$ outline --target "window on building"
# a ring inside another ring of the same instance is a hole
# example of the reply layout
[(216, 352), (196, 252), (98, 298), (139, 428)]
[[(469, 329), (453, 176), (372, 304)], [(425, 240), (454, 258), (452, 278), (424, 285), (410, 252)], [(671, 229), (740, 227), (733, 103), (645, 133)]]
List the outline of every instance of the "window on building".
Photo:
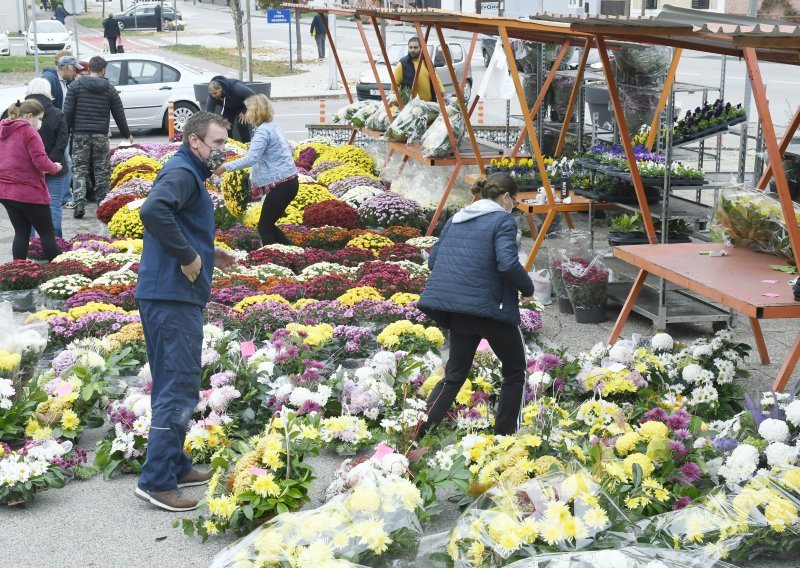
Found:
[(658, 0), (646, 0), (646, 3), (645, 8), (648, 9), (657, 9), (658, 7)]
[(692, 0), (691, 7), (694, 9), (709, 9), (710, 7), (710, 0)]

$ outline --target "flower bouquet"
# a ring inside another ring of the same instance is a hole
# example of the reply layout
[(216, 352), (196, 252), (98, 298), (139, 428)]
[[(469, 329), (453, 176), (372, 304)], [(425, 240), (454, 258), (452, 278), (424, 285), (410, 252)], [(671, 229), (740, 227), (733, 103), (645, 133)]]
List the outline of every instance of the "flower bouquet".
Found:
[(19, 451), (11, 451), (8, 445), (0, 441), (0, 505), (32, 504), (36, 493), (51, 488), (64, 488), (68, 472), (58, 465), (58, 460), (73, 449), (70, 441), (59, 443), (55, 440), (49, 439), (29, 440)]
[(496, 566), (550, 552), (617, 548), (636, 541), (629, 521), (588, 472), (578, 468), (573, 472), (559, 472), (542, 475), (514, 487), (501, 483), (489, 490), (464, 512), (451, 532), (447, 552), (457, 565)]
[(357, 128), (361, 128), (365, 126), (366, 122), (379, 108), (379, 103), (371, 101), (367, 101), (354, 112), (349, 119), (352, 125)]
[(587, 261), (581, 258), (569, 259), (561, 263), (561, 273), (568, 296), (575, 312), (576, 322), (581, 323), (597, 323), (605, 320), (605, 311), (608, 294), (608, 282), (609, 272), (603, 266), (598, 256), (591, 261)]
[[(793, 253), (786, 226), (786, 220), (778, 200), (764, 193), (739, 187), (733, 187), (721, 193), (716, 208), (712, 222), (712, 239), (719, 242), (729, 242), (736, 246), (746, 246), (756, 251), (779, 256), (789, 260), (793, 260)], [(789, 222), (800, 222), (800, 206), (794, 205), (795, 219)]]
[(195, 519), (182, 519), (183, 531), (189, 536), (196, 533), (205, 541), (209, 536), (230, 531), (243, 536), (276, 515), (299, 509), (309, 498), (309, 492), (313, 479), (313, 468), (302, 460), (304, 453), (314, 449), (320, 434), (314, 422), (309, 419), (301, 420), (288, 411), (283, 411), (281, 417), (274, 417), (264, 432), (231, 448), (224, 447), (214, 454), (211, 464), (215, 472), (208, 486), (206, 496), (209, 512)]
[(397, 142), (406, 142), (411, 143), (421, 138), (431, 123), (435, 120), (439, 113), (439, 107), (437, 103), (433, 102), (423, 101), (418, 97), (414, 97), (394, 118), (392, 123), (385, 132), (384, 136), (387, 140)]
[(413, 554), (422, 531), (415, 512), (422, 503), (419, 491), (412, 483), (396, 474), (386, 472), (366, 462), (352, 468), (346, 477), (354, 479), (353, 486), (344, 493), (334, 496), (319, 508), (282, 515), (266, 524), (243, 539), (218, 553), (211, 566), (215, 568), (230, 566), (233, 562), (244, 568), (270, 565), (317, 566), (350, 565), (382, 565), (390, 559)]
[[(439, 115), (421, 137), (422, 155), (427, 158), (442, 158), (453, 154), (454, 150), (450, 139), (449, 132), (447, 128), (443, 117)], [(466, 131), (464, 119), (461, 113), (461, 108), (458, 102), (453, 102), (446, 107), (452, 133), (454, 137), (456, 146), (460, 145)]]

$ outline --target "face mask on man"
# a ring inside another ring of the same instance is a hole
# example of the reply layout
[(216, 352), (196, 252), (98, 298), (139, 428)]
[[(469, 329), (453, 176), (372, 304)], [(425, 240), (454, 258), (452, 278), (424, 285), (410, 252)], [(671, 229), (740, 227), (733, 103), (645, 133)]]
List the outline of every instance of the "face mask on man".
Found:
[(201, 158), (202, 162), (211, 170), (214, 171), (220, 166), (225, 163), (227, 155), (224, 149), (218, 149), (212, 148), (203, 140), (198, 138), (209, 150), (209, 158)]

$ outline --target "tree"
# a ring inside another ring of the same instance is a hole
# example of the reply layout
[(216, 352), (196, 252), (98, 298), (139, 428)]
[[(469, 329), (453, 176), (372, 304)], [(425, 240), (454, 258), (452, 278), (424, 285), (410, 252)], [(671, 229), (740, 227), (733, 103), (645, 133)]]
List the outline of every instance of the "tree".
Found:
[(229, 0), (229, 7), (233, 17), (238, 54), (239, 64), (239, 80), (243, 80), (244, 67), (242, 50), (244, 45), (243, 30), (243, 14), (241, 4), (241, 0)]

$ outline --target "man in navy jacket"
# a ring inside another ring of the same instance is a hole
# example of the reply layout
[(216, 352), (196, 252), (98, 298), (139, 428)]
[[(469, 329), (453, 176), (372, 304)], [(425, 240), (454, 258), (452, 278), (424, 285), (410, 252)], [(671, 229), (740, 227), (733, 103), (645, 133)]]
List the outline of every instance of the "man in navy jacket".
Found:
[[(222, 106), (221, 115), (230, 123), (229, 136), (241, 142), (251, 142), (251, 133), (248, 125), (244, 122), (245, 100), (256, 93), (240, 80), (217, 75), (213, 77), (208, 86), (209, 96), (206, 101), (205, 110), (209, 112), (214, 112), (218, 104)], [(232, 129), (236, 126), (236, 132)]]
[(205, 187), (205, 181), (225, 158), (224, 145), (227, 138), (227, 121), (212, 113), (198, 112), (187, 121), (183, 131), (183, 146), (162, 168), (147, 199), (141, 208), (141, 218), (145, 228), (143, 249), (135, 295), (138, 302), (153, 383), (151, 399), (152, 414), (147, 457), (134, 495), (164, 510), (180, 512), (197, 508), (198, 501), (182, 494), (179, 488), (207, 484), (211, 475), (195, 468), (183, 449), (188, 421), (199, 399), (203, 329), (203, 311), (209, 298), (214, 265), (224, 269), (236, 264), (235, 255), (214, 245), (214, 212), (212, 202)]

